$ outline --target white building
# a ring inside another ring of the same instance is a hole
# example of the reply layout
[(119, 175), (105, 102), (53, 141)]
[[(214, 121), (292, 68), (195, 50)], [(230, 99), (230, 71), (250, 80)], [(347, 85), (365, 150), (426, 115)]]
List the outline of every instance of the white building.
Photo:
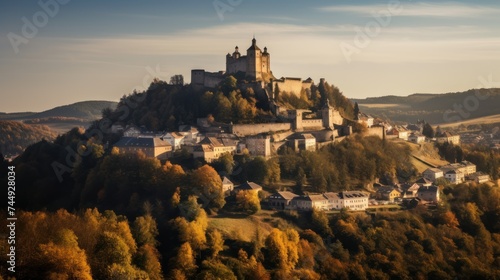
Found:
[(445, 178), (449, 180), (452, 184), (459, 184), (464, 182), (464, 173), (461, 172), (456, 170), (450, 170), (445, 173)]
[(437, 168), (428, 168), (422, 173), (423, 177), (434, 182), (439, 178), (444, 177), (444, 172), (441, 170)]

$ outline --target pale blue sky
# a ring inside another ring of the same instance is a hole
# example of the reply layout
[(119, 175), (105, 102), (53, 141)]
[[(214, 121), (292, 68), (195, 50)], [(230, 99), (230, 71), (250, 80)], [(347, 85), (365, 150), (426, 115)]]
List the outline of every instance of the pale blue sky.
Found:
[[(55, 3), (56, 0), (24, 1), (7, 0), (0, 3), (0, 112), (39, 111), (83, 100), (116, 100), (135, 89), (141, 89), (151, 81), (154, 75), (166, 81), (173, 74), (183, 74), (186, 81), (190, 81), (190, 68), (203, 68), (209, 71), (225, 70), (225, 55), (237, 45), (244, 49), (248, 48), (254, 33), (260, 48), (267, 46), (271, 56), (271, 68), (275, 76), (310, 77), (317, 81), (323, 77), (340, 88), (348, 98), (356, 98), (394, 94), (433, 93), (461, 91), (473, 88), (500, 85), (483, 83), (491, 75), (493, 81), (500, 81), (500, 3), (496, 1), (328, 1), (252, 1), (248, 0), (182, 1), (136, 1), (129, 0), (101, 1), (59, 0), (57, 10), (49, 16), (38, 3)], [(35, 33), (26, 28), (23, 18), (38, 29)], [(214, 5), (227, 11), (218, 13)], [(376, 15), (389, 15), (380, 18), (376, 21)]]

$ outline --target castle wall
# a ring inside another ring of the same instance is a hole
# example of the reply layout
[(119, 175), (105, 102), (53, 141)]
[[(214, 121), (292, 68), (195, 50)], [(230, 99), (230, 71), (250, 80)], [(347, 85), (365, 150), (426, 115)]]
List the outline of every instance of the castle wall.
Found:
[(231, 126), (231, 132), (238, 136), (242, 136), (255, 135), (262, 133), (282, 131), (291, 130), (291, 123), (263, 123), (261, 124), (239, 124)]
[(323, 127), (323, 123), (322, 119), (302, 119), (302, 126), (304, 129), (316, 127), (318, 128), (322, 128)]
[(274, 81), (273, 88), (274, 89), (277, 85), (278, 87), (280, 92), (285, 92), (296, 95), (298, 97), (300, 97), (300, 93), (302, 89), (302, 83), (301, 79), (293, 78), (284, 78), (284, 80), (280, 80)]
[(245, 56), (241, 56), (243, 57), (235, 58), (231, 57), (227, 57), (226, 62), (226, 72), (230, 74), (236, 73), (241, 71), (242, 72), (246, 72), (247, 70), (247, 57)]
[(202, 69), (193, 69), (191, 72), (191, 84), (196, 85), (203, 85), (204, 83), (205, 71)]
[[(388, 138), (385, 134), (385, 128), (382, 126), (376, 126), (368, 128), (367, 133), (367, 135), (372, 136), (377, 136), (381, 138), (381, 139), (385, 139)], [(394, 138), (396, 138), (395, 136)]]

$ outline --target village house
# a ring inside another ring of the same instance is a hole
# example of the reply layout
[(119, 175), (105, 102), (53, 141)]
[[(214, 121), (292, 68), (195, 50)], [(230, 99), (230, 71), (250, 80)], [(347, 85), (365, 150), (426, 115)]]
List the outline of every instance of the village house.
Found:
[(443, 177), (444, 175), (443, 171), (441, 169), (435, 168), (427, 168), (422, 174), (423, 177), (433, 182), (434, 182), (439, 178)]
[(234, 187), (234, 192), (238, 193), (237, 192), (245, 190), (257, 192), (262, 191), (262, 186), (259, 185), (253, 182), (248, 182), (248, 181), (236, 187)]
[(439, 133), (437, 133), (436, 138), (436, 142), (439, 143), (450, 143), (455, 145), (459, 145), (460, 143), (460, 135), (450, 132), (446, 131), (445, 132)]
[(268, 203), (269, 207), (273, 209), (280, 210), (288, 209), (293, 198), (298, 197), (298, 195), (288, 191), (282, 191), (270, 195), (268, 198)]
[(418, 144), (423, 143), (425, 142), (426, 138), (425, 136), (418, 132), (412, 132), (408, 137), (408, 141)]
[(358, 191), (344, 191), (339, 193), (339, 197), (342, 199), (343, 203), (343, 208), (347, 208), (351, 210), (359, 211), (366, 210), (368, 207), (369, 197), (369, 193)]
[(432, 181), (424, 177), (420, 178), (415, 182), (415, 183), (419, 185), (421, 187), (427, 187), (432, 185), (433, 183)]
[(485, 183), (490, 181), (490, 177), (489, 175), (482, 172), (476, 172), (468, 175), (468, 179), (475, 182), (479, 184)]
[(206, 137), (197, 144), (193, 146), (193, 158), (203, 158), (206, 162), (210, 163), (215, 160), (219, 158), (222, 154), (227, 153), (235, 153), (237, 145), (237, 141), (227, 138)]
[(358, 123), (364, 124), (369, 128), (373, 126), (374, 122), (374, 118), (369, 115), (360, 112), (358, 115)]
[(397, 126), (392, 127), (392, 129), (387, 132), (387, 135), (391, 135), (397, 138), (407, 141), (408, 139), (408, 131), (405, 127), (397, 125)]
[(134, 125), (129, 125), (131, 126), (127, 126), (123, 131), (123, 136), (126, 137), (138, 137), (140, 134), (141, 136), (142, 131), (141, 129)]
[(234, 187), (234, 185), (225, 175), (222, 179), (222, 192), (226, 194), (228, 194), (233, 191)]
[(290, 206), (290, 208), (298, 210), (304, 210), (309, 211), (313, 209), (313, 208), (321, 210), (328, 210), (328, 200), (321, 194), (310, 194), (312, 195), (307, 195), (294, 197), (291, 201)]
[(376, 198), (379, 200), (383, 200), (387, 201), (394, 202), (396, 198), (400, 198), (401, 196), (401, 191), (400, 191), (392, 186), (385, 186), (378, 188), (376, 192)]
[(420, 187), (417, 194), (418, 198), (424, 201), (437, 203), (438, 202), (440, 201), (439, 188), (436, 186), (430, 186), (426, 187)]
[(186, 144), (195, 144), (199, 142), (201, 140), (199, 136), (199, 132), (197, 128), (193, 126), (187, 125), (180, 125), (179, 128), (179, 133), (184, 136), (183, 142)]
[(404, 199), (414, 198), (417, 197), (417, 194), (420, 187), (421, 186), (416, 183), (403, 183), (405, 184), (401, 184), (402, 196), (403, 200)]
[(174, 151), (177, 150), (181, 149), (181, 145), (183, 144), (183, 140), (185, 136), (181, 134), (178, 132), (167, 132), (163, 137), (164, 140), (170, 143), (170, 144), (173, 148)]
[(458, 184), (463, 183), (465, 178), (464, 173), (461, 172), (457, 170), (450, 170), (445, 173), (445, 178), (450, 181), (450, 183), (454, 184)]
[(122, 137), (114, 146), (118, 148), (121, 153), (135, 153), (140, 152), (144, 153), (147, 157), (156, 158), (164, 160), (171, 156), (172, 146), (168, 142), (163, 140), (158, 137)]
[(293, 147), (295, 151), (307, 150), (308, 151), (315, 151), (316, 149), (316, 139), (312, 134), (308, 133), (300, 133), (293, 141)]

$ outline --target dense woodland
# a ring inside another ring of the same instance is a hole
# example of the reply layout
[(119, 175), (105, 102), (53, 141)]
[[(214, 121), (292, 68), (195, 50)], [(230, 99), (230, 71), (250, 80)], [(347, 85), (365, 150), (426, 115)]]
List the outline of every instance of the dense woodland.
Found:
[[(250, 88), (242, 90), (237, 79), (229, 75), (220, 85), (217, 90), (198, 90), (188, 85), (169, 84), (155, 79), (146, 92), (135, 92), (129, 95), (123, 96), (115, 111), (107, 108), (103, 113), (103, 117), (114, 123), (123, 123), (143, 126), (152, 131), (175, 131), (179, 124), (196, 124), (196, 118), (212, 117), (215, 122), (230, 123), (251, 123), (279, 121), (270, 111), (270, 100), (256, 93)], [(309, 109), (316, 111), (323, 106), (327, 98), (330, 100), (331, 105), (336, 107), (344, 117), (350, 120), (354, 119), (353, 106), (349, 100), (335, 87), (325, 82), (313, 86), (298, 97), (289, 93), (276, 91), (276, 102), (288, 108), (296, 108)]]
[(3, 135), (0, 139), (0, 152), (4, 155), (17, 155), (22, 153), (25, 148), (44, 139), (50, 141), (54, 140), (57, 134), (49, 129), (47, 126), (39, 125), (30, 125), (15, 121), (4, 121), (0, 120), (0, 135)]
[[(144, 154), (121, 154), (95, 137), (88, 138), (84, 130), (74, 129), (50, 142), (41, 141), (31, 146), (11, 164), (16, 165), (16, 206), (19, 223), (17, 230), (17, 279), (442, 279), (494, 279), (500, 277), (500, 194), (498, 188), (485, 185), (466, 184), (455, 186), (441, 186), (443, 203), (435, 209), (417, 208), (405, 211), (377, 214), (355, 213), (344, 210), (334, 215), (319, 211), (305, 212), (260, 210), (266, 206), (263, 197), (246, 191), (227, 199), (220, 189), (222, 175), (226, 175), (237, 184), (247, 180), (263, 184), (266, 193), (282, 188), (282, 179), (296, 182), (295, 191), (334, 191), (362, 187), (376, 179), (393, 182), (415, 178), (416, 170), (409, 162), (410, 151), (407, 146), (373, 137), (352, 136), (340, 143), (327, 146), (316, 152), (295, 153), (288, 150), (270, 160), (246, 155), (225, 155), (209, 165), (180, 152), (168, 161), (147, 158)], [(161, 86), (151, 88), (144, 94), (136, 93), (122, 99), (122, 105), (140, 97), (147, 105), (140, 103), (130, 109), (126, 122), (138, 125), (156, 122), (157, 129), (167, 129), (181, 120), (187, 122), (192, 117), (212, 114), (217, 120), (220, 110), (199, 111), (189, 86), (168, 85), (155, 80)], [(248, 238), (226, 232), (211, 223), (217, 216), (256, 222), (255, 233)], [(218, 98), (230, 100), (232, 119), (233, 109), (232, 97), (250, 103), (252, 99), (236, 89), (222, 87)], [(116, 111), (106, 110), (103, 116), (112, 120), (121, 116), (119, 106)], [(469, 155), (485, 155), (485, 165), (491, 164), (486, 152), (478, 150)], [(264, 108), (254, 109), (257, 114), (268, 115)], [(9, 275), (2, 265), (0, 275), (5, 278)], [(6, 251), (6, 239), (1, 239), (0, 246)], [(0, 173), (0, 183), (5, 184), (5, 173)], [(1, 161), (0, 165), (4, 171), (8, 163)], [(0, 218), (6, 220), (6, 212), (0, 212)], [(328, 95), (336, 89), (328, 85)], [(4, 253), (0, 258), (4, 264), (7, 257)]]

